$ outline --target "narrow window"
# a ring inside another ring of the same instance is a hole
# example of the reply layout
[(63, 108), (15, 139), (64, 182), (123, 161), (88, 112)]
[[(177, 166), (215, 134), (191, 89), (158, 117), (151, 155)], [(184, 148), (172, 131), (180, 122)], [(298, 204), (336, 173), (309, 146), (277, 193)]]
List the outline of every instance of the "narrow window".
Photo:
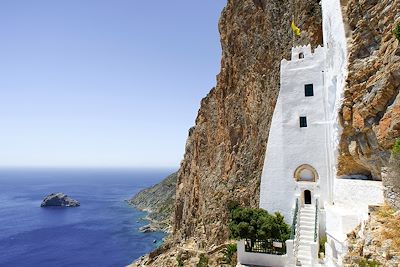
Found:
[(306, 84), (305, 87), (305, 96), (308, 97), (309, 97), (314, 95), (313, 88), (313, 84)]
[(302, 53), (299, 53), (299, 59), (303, 59), (304, 57), (304, 53), (300, 52)]
[(300, 126), (301, 128), (306, 127), (307, 127), (307, 118), (305, 117), (300, 117)]

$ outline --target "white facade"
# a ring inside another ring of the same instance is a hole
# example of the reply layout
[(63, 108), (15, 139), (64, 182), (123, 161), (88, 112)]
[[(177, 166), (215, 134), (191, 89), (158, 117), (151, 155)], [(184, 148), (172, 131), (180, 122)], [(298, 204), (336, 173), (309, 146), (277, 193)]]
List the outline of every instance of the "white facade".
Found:
[[(328, 166), (332, 165), (328, 156), (329, 146), (328, 134), (329, 128), (329, 120), (332, 116), (326, 108), (326, 100), (328, 93), (324, 85), (325, 51), (324, 47), (317, 47), (313, 53), (310, 46), (292, 48), (292, 57), (290, 61), (282, 60), (281, 65), (281, 86), (270, 129), (268, 142), (260, 189), (260, 207), (272, 212), (279, 211), (285, 216), (287, 222), (291, 222), (296, 198), (300, 197), (302, 203), (305, 204), (304, 191), (308, 189), (311, 193), (311, 205), (317, 197), (321, 204), (332, 199), (331, 192), (328, 181), (329, 177)], [(313, 96), (305, 96), (305, 85), (312, 86)], [(306, 117), (307, 127), (300, 127), (300, 117)], [(299, 170), (304, 167), (303, 171)]]

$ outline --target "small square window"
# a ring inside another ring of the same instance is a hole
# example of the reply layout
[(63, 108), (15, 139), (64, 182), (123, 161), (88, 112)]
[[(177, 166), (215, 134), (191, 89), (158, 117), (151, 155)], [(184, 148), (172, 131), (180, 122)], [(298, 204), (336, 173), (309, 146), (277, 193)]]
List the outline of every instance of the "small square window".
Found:
[(308, 97), (309, 97), (314, 95), (313, 88), (313, 84), (306, 84), (305, 87), (305, 96)]
[(306, 127), (307, 127), (307, 118), (305, 117), (300, 117), (300, 126), (301, 128)]

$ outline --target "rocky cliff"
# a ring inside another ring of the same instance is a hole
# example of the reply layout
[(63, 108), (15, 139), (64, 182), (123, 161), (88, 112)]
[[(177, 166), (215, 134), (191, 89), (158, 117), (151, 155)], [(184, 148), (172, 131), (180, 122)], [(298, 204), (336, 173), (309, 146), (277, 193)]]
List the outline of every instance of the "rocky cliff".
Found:
[(171, 230), (173, 212), (174, 208), (176, 187), (177, 173), (173, 173), (167, 177), (159, 183), (147, 189), (145, 189), (136, 194), (133, 198), (127, 202), (132, 205), (141, 210), (147, 211), (148, 213), (147, 219), (151, 220), (150, 227), (152, 229), (157, 229), (162, 230), (168, 232)]
[(393, 210), (386, 206), (379, 208), (374, 208), (371, 212), (370, 218), (365, 223), (364, 227), (358, 226), (355, 230), (348, 234), (348, 246), (349, 252), (344, 261), (343, 266), (347, 267), (358, 266), (382, 266), (395, 267), (400, 266), (400, 226), (399, 222), (400, 218), (400, 213)]
[(343, 133), (340, 145), (339, 168), (339, 175), (363, 174), (376, 179), (381, 179), (381, 167), (386, 166), (390, 156), (390, 150), (394, 143), (396, 137), (400, 136), (400, 97), (399, 93), (400, 81), (400, 46), (392, 31), (396, 22), (400, 22), (400, 0), (370, 0), (372, 1), (349, 0), (345, 6), (346, 10), (345, 15), (349, 25), (349, 66), (348, 85), (345, 91), (343, 108), (340, 113), (343, 129)]

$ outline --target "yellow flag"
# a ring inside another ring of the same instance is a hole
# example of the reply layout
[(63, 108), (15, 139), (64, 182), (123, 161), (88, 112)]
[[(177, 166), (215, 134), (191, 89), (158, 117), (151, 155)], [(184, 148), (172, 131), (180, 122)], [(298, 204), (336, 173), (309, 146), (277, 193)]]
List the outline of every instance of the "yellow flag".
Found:
[(294, 21), (292, 21), (291, 26), (291, 27), (293, 31), (296, 36), (301, 36), (301, 30), (295, 25)]

